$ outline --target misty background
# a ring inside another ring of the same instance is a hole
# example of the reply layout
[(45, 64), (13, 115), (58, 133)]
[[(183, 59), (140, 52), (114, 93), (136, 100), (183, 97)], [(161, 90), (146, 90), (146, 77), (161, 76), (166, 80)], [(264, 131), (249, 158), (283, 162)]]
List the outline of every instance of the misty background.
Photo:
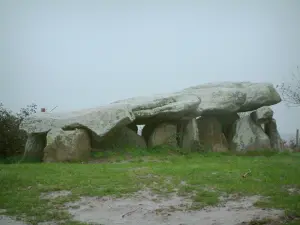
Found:
[[(192, 1), (125, 1), (59, 0), (47, 1), (29, 0), (25, 1), (11, 0), (0, 0), (0, 101), (14, 112), (29, 104), (34, 103), (49, 110), (56, 106), (55, 111), (67, 111), (100, 106), (125, 98), (177, 91), (187, 87), (210, 82), (233, 81), (271, 82), (275, 85), (290, 80), (292, 73), (300, 63), (300, 0), (294, 0), (238, 0), (218, 1), (214, 0)], [(287, 108), (283, 102), (272, 107), (279, 131), (284, 139), (294, 135), (296, 129), (300, 127), (299, 108)]]

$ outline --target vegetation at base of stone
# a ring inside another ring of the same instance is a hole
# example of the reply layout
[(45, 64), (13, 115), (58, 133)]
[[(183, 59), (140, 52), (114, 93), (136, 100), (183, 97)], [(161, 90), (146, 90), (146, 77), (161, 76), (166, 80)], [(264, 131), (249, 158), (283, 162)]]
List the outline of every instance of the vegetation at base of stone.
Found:
[(139, 161), (141, 157), (147, 158), (148, 157), (166, 157), (176, 155), (181, 156), (187, 156), (191, 154), (194, 155), (198, 155), (203, 157), (216, 156), (262, 156), (269, 157), (275, 155), (289, 155), (289, 151), (279, 153), (278, 151), (269, 149), (268, 150), (260, 149), (254, 151), (238, 152), (231, 151), (216, 153), (217, 152), (212, 152), (208, 150), (204, 150), (197, 152), (192, 152), (194, 153), (187, 152), (180, 148), (176, 148), (168, 146), (158, 146), (151, 148), (141, 148), (137, 149), (133, 148), (129, 148), (121, 150), (101, 151), (91, 152), (91, 159), (97, 160), (97, 159), (105, 161), (116, 162), (132, 160), (139, 159)]
[[(174, 192), (176, 188), (181, 196), (189, 196), (194, 192), (192, 209), (199, 209), (205, 206), (217, 204), (220, 196), (225, 196), (230, 194), (247, 195), (260, 195), (269, 197), (256, 203), (257, 207), (286, 209), (287, 215), (300, 218), (300, 195), (295, 192), (289, 192), (289, 189), (300, 190), (300, 153), (279, 153), (267, 151), (258, 151), (241, 155), (234, 155), (234, 153), (200, 153), (180, 154), (165, 148), (151, 151), (140, 149), (128, 149), (123, 152), (106, 152), (107, 155), (94, 155), (94, 159), (107, 157), (108, 162), (83, 164), (78, 163), (20, 164), (0, 165), (0, 209), (6, 209), (8, 215), (24, 215), (28, 223), (34, 225), (41, 221), (66, 220), (65, 224), (84, 224), (74, 222), (62, 206), (66, 202), (75, 200), (82, 196), (101, 196), (114, 195), (119, 196), (135, 192), (146, 187), (163, 194)], [(50, 200), (40, 198), (41, 193), (61, 190), (70, 190), (73, 195), (60, 197)], [(252, 173), (247, 173), (250, 169)]]
[(1, 102), (0, 104), (0, 158), (7, 162), (11, 162), (11, 157), (16, 156), (22, 155), (27, 137), (27, 135), (25, 131), (19, 129), (20, 124), (24, 118), (36, 112), (36, 105), (34, 104), (29, 105), (25, 108), (21, 108), (20, 112), (15, 114), (11, 111), (5, 108)]

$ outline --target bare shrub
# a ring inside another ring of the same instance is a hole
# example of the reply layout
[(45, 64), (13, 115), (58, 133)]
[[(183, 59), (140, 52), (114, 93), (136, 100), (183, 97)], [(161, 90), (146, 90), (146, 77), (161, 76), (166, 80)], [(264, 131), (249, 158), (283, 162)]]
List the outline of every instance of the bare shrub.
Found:
[(36, 112), (36, 105), (34, 104), (29, 105), (25, 108), (21, 108), (19, 112), (15, 114), (10, 110), (5, 108), (1, 102), (0, 105), (0, 157), (3, 159), (13, 156), (23, 154), (24, 148), (26, 142), (27, 136), (25, 131), (19, 129), (21, 123), (24, 118)]

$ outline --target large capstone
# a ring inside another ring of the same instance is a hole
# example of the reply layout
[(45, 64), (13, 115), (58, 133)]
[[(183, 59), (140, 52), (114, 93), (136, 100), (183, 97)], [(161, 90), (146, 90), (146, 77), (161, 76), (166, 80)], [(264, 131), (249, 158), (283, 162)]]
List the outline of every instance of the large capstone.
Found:
[(113, 105), (109, 105), (104, 107), (100, 107), (70, 112), (58, 113), (45, 112), (41, 113), (37, 113), (25, 119), (21, 124), (20, 128), (25, 130), (28, 133), (38, 133), (43, 132), (54, 129), (55, 130), (59, 129), (66, 130), (84, 129), (89, 131), (93, 142), (97, 143), (101, 141), (103, 137), (113, 129), (116, 128), (125, 126), (130, 124), (135, 120), (135, 116), (133, 115), (131, 107), (127, 104), (115, 104)]
[(194, 117), (206, 115), (218, 115), (242, 112), (255, 110), (263, 106), (269, 106), (281, 102), (280, 96), (272, 84), (268, 83), (235, 82), (222, 82), (218, 83), (212, 83), (195, 86), (185, 89), (181, 91), (167, 94), (157, 95), (149, 97), (139, 97), (117, 101), (111, 104), (120, 103), (130, 104), (136, 119), (137, 124), (148, 124), (158, 120), (179, 120), (185, 116), (189, 116)]

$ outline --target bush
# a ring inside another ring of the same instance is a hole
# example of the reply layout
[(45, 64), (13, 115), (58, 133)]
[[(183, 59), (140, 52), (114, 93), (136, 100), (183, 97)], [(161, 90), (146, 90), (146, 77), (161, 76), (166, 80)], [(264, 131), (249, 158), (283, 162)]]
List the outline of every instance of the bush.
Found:
[(24, 118), (36, 112), (36, 105), (34, 104), (29, 105), (25, 108), (22, 108), (19, 113), (15, 114), (11, 111), (5, 108), (1, 102), (0, 104), (0, 158), (5, 159), (13, 156), (20, 155), (24, 152), (25, 142), (26, 144), (27, 135), (25, 131), (18, 129), (21, 123)]

